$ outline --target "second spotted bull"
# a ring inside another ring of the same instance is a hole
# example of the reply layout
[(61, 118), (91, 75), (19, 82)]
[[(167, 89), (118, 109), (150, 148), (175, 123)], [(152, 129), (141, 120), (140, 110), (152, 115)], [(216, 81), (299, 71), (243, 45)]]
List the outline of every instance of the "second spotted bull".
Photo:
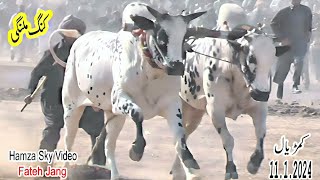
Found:
[[(228, 130), (226, 123), (226, 117), (236, 120), (239, 115), (243, 114), (247, 114), (252, 117), (257, 141), (256, 148), (249, 161), (247, 168), (250, 173), (255, 174), (258, 170), (264, 157), (264, 151), (263, 146), (266, 133), (267, 103), (271, 89), (271, 67), (277, 59), (276, 57), (287, 51), (290, 48), (286, 46), (280, 47), (276, 47), (273, 42), (273, 39), (255, 27), (247, 25), (239, 26), (234, 28), (248, 33), (242, 37), (235, 40), (230, 40), (207, 38), (198, 39), (190, 47), (186, 62), (185, 72), (181, 80), (181, 88), (180, 95), (183, 100), (182, 109), (183, 122), (188, 136), (198, 127), (204, 114), (208, 112), (213, 124), (220, 136), (227, 156), (226, 172), (225, 179), (238, 179), (237, 170), (233, 160), (234, 139)], [(178, 158), (173, 166), (173, 172), (178, 172), (179, 166)]]

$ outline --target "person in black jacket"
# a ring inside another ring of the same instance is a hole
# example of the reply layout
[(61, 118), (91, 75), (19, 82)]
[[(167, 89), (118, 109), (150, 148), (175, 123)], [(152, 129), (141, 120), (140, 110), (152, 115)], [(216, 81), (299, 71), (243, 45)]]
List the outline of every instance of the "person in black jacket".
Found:
[(291, 64), (293, 63), (294, 67), (293, 84), (292, 91), (294, 94), (301, 93), (301, 91), (298, 87), (300, 84), (300, 79), (303, 67), (304, 58), (308, 50), (310, 40), (311, 36), (312, 26), (312, 12), (310, 8), (306, 6), (301, 4), (301, 0), (292, 0), (292, 5), (285, 8), (279, 11), (272, 20), (271, 27), (277, 38), (281, 39), (282, 44), (291, 46), (290, 51), (279, 57), (279, 59), (277, 62), (276, 70), (273, 81), (278, 84), (278, 88), (277, 95), (278, 99), (282, 99), (283, 95), (283, 84), (290, 69)]
[[(46, 82), (44, 83), (41, 95), (41, 105), (42, 111), (45, 117), (45, 122), (46, 126), (43, 132), (43, 137), (40, 143), (40, 149), (45, 149), (49, 151), (54, 151), (60, 138), (60, 131), (64, 124), (64, 112), (62, 102), (62, 89), (65, 69), (61, 66), (57, 64), (53, 65), (54, 60), (49, 50), (47, 50), (36, 67), (32, 70), (29, 86), (30, 93), (34, 92), (38, 84), (38, 82), (42, 76), (46, 76), (47, 78)], [(100, 133), (104, 125), (104, 111), (95, 112), (92, 107), (86, 107), (86, 108), (80, 121), (80, 127), (86, 131), (91, 136), (92, 148), (96, 141), (96, 138)], [(84, 34), (86, 29), (85, 23), (77, 17), (68, 14), (62, 21), (59, 26), (60, 29), (74, 29), (78, 30), (80, 34)], [(55, 53), (62, 59), (66, 61), (69, 55), (69, 52), (73, 43), (76, 39), (64, 37), (61, 41), (54, 46)], [(102, 144), (101, 142), (96, 152), (93, 156), (92, 161), (93, 164), (101, 165), (105, 165), (106, 159), (104, 149), (104, 143), (106, 136), (106, 132), (104, 131)], [(32, 100), (31, 95), (29, 95), (25, 99), (25, 101), (28, 105)]]

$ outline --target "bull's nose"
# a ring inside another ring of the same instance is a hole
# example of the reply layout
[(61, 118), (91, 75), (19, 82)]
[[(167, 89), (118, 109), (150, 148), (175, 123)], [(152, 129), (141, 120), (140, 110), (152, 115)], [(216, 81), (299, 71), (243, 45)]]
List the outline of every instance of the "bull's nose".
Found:
[(174, 61), (176, 62), (170, 62), (169, 65), (170, 66), (173, 68), (177, 68), (178, 67), (183, 66), (183, 63), (179, 61)]
[(166, 67), (166, 71), (168, 75), (174, 75), (178, 76), (179, 75), (183, 75), (184, 73), (184, 64), (181, 62), (175, 61), (177, 62), (170, 62), (169, 66)]
[(263, 102), (267, 102), (269, 98), (270, 92), (264, 92), (257, 89), (252, 89), (250, 92), (251, 97), (255, 100), (258, 101)]

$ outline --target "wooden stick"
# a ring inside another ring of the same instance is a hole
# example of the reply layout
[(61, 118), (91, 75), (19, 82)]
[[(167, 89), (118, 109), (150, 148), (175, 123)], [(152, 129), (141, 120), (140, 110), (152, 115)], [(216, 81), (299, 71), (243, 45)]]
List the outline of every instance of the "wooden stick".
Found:
[[(106, 129), (106, 127), (108, 123), (109, 122), (114, 119), (117, 115), (113, 115), (111, 118), (107, 119), (102, 130), (101, 131), (98, 137), (96, 137), (96, 141), (87, 160), (86, 164), (87, 166), (90, 160), (91, 160), (94, 153), (96, 151), (99, 144), (102, 143), (102, 135), (103, 133)], [(108, 133), (109, 132), (106, 132), (106, 136)]]
[[(43, 76), (45, 77), (43, 79), (34, 91), (31, 95), (32, 100), (34, 97), (43, 85), (46, 81), (47, 80), (47, 76)], [(21, 110), (22, 113), (23, 111), (26, 107), (28, 104), (26, 103)]]

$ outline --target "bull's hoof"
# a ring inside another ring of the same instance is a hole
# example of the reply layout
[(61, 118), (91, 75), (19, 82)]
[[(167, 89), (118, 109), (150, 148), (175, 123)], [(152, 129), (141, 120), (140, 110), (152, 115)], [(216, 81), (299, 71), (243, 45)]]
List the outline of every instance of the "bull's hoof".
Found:
[(259, 166), (255, 166), (253, 163), (249, 162), (247, 166), (247, 169), (250, 174), (256, 174), (258, 172), (259, 168)]
[(263, 158), (263, 153), (258, 151), (255, 151), (252, 155), (249, 162), (248, 163), (247, 168), (248, 172), (252, 174), (256, 174), (258, 171), (260, 167), (262, 161), (264, 157)]
[[(197, 162), (194, 158), (193, 156), (187, 147), (185, 149), (181, 149), (181, 158), (183, 163), (186, 168), (190, 169), (190, 168), (198, 170), (199, 168), (200, 170), (200, 168)], [(183, 138), (182, 139), (185, 143), (185, 139)]]
[(238, 179), (238, 173), (236, 172), (232, 172), (234, 173), (226, 173), (225, 176), (225, 180), (236, 179)]
[(123, 178), (122, 179), (119, 175), (111, 178), (109, 179), (111, 180), (122, 180)]
[(194, 172), (192, 173), (187, 175), (182, 171), (183, 172), (173, 173), (172, 176), (172, 180), (200, 180), (202, 179), (200, 175), (196, 175), (198, 174)]
[(188, 180), (201, 180), (201, 177), (195, 175), (191, 175), (191, 176), (185, 178)]
[(178, 175), (173, 175), (172, 178), (172, 180), (179, 180), (186, 179), (186, 178), (185, 174), (176, 174)]
[(194, 159), (188, 159), (183, 161), (184, 164), (187, 168), (198, 169), (196, 170), (200, 169), (200, 168), (196, 160)]
[(143, 156), (143, 153), (135, 153), (132, 147), (129, 152), (129, 156), (131, 160), (136, 161), (137, 161), (137, 162), (141, 160)]
[(133, 143), (131, 148), (129, 152), (129, 156), (131, 160), (136, 161), (140, 161), (142, 159), (144, 151), (145, 145), (146, 147), (146, 142), (144, 138), (142, 136), (141, 138), (137, 138), (137, 140)]
[(225, 180), (234, 179), (238, 179), (238, 174), (236, 168), (236, 167), (233, 161), (228, 161), (226, 167), (226, 169)]

